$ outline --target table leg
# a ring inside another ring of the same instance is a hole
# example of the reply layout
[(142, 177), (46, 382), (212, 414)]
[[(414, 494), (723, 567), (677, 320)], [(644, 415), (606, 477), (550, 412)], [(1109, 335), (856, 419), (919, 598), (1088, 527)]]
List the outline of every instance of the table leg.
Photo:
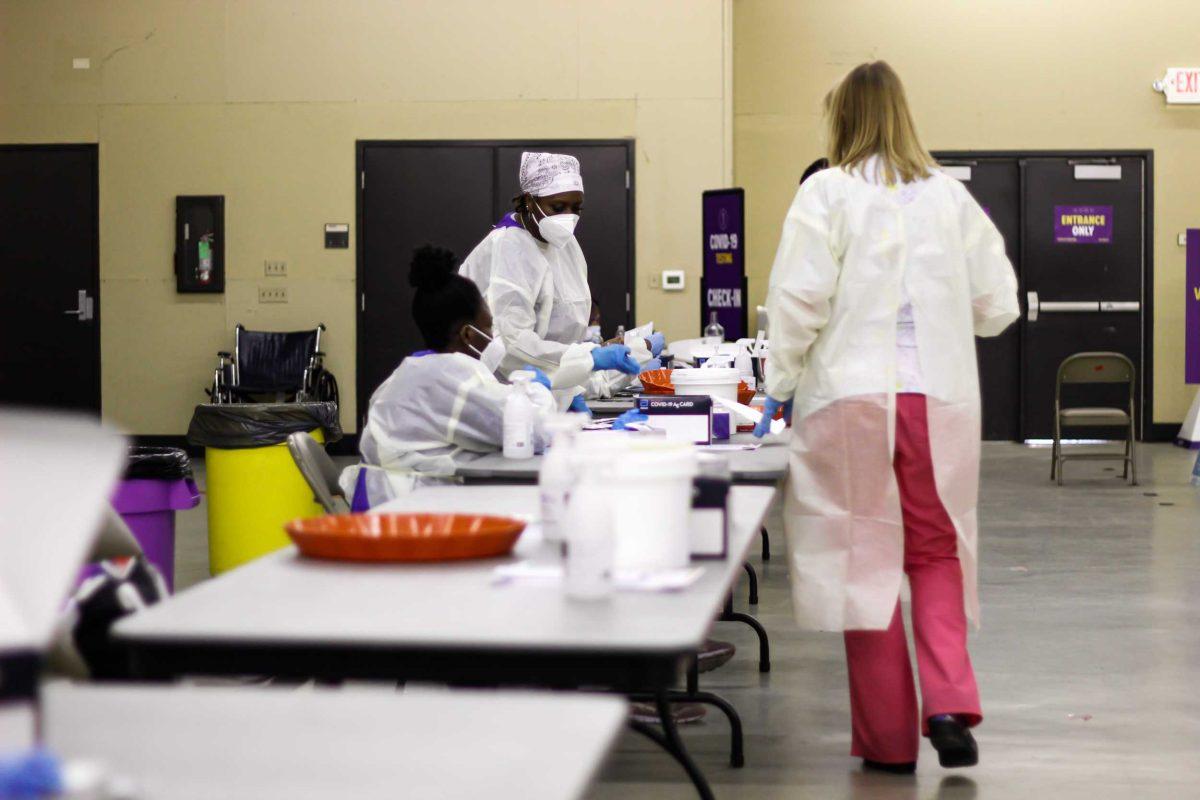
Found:
[(629, 724), (632, 730), (646, 737), (668, 753), (684, 768), (697, 790), (701, 800), (716, 800), (703, 775), (685, 752), (681, 752), (675, 749), (668, 737), (651, 725), (631, 720)]
[(670, 710), (669, 692), (661, 691), (656, 694), (655, 701), (659, 714), (663, 731), (663, 736), (672, 754), (685, 770), (695, 786), (702, 800), (716, 800), (705, 776), (689, 755), (679, 734)]
[[(744, 738), (742, 722), (736, 708), (723, 698), (713, 693), (700, 691), (698, 684), (698, 667), (697, 662), (694, 658), (689, 666), (686, 676), (686, 692), (668, 690), (668, 697), (671, 702), (691, 702), (714, 706), (726, 716), (730, 726), (731, 735), (730, 752), (730, 762), (733, 767), (740, 768), (744, 766)], [(653, 700), (655, 695), (645, 695), (635, 694), (630, 696), (631, 700), (642, 701)]]
[(764, 673), (770, 672), (770, 650), (768, 634), (763, 626), (753, 616), (733, 611), (732, 593), (727, 598), (725, 607), (718, 621), (731, 621), (744, 623), (753, 628), (759, 638), (760, 654), (759, 672)]
[(748, 562), (744, 562), (743, 567), (747, 574), (749, 581), (749, 593), (748, 601), (750, 605), (758, 605), (758, 581), (757, 574), (753, 566)]
[(695, 691), (684, 694), (672, 693), (670, 699), (699, 703), (715, 707), (725, 715), (729, 723), (731, 732), (730, 755), (730, 765), (735, 768), (741, 768), (745, 766), (744, 749), (744, 737), (741, 719), (735, 707), (726, 700), (718, 695), (707, 692)]
[(761, 557), (764, 562), (770, 560), (770, 543), (769, 534), (765, 526), (760, 527), (761, 543), (762, 541)]

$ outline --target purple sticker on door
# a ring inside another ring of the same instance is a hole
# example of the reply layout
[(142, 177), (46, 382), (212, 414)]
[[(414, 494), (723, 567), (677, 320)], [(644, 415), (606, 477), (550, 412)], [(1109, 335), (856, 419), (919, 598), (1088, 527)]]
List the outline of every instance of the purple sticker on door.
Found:
[(1112, 242), (1112, 206), (1054, 206), (1054, 241), (1058, 243), (1107, 244)]

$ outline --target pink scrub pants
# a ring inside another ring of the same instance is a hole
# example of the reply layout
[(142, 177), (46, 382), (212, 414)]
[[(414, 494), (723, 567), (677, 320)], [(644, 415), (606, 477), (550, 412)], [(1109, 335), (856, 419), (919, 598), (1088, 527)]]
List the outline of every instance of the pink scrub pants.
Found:
[(943, 714), (959, 715), (971, 726), (982, 720), (978, 691), (967, 648), (967, 626), (955, 529), (937, 494), (930, 451), (925, 395), (899, 394), (897, 400), (894, 470), (899, 485), (904, 527), (904, 568), (910, 583), (912, 599), (911, 612), (920, 682), (922, 711), (919, 715), (913, 676), (899, 601), (887, 631), (846, 631), (844, 635), (848, 667), (852, 723), (852, 755), (884, 763), (916, 762), (920, 733), (928, 735), (928, 718)]

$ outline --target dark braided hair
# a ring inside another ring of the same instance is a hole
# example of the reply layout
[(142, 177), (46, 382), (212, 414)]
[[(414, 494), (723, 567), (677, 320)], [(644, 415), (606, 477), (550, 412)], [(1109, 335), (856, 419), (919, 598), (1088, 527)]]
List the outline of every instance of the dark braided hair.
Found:
[(415, 289), (412, 311), (415, 320), (428, 348), (440, 351), (446, 349), (453, 336), (463, 324), (470, 323), (478, 317), (484, 301), (478, 288), (474, 282), (458, 274), (456, 256), (448, 250), (427, 245), (414, 251), (410, 267), (409, 282)]

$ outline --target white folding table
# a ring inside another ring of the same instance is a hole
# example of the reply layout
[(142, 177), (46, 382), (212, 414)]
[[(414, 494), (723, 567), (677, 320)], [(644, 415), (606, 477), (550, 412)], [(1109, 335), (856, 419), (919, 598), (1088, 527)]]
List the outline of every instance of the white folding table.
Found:
[(96, 761), (111, 775), (132, 783), (140, 797), (162, 800), (271, 800), (419, 798), (426, 800), (475, 800), (482, 797), (518, 800), (570, 800), (582, 796), (625, 723), (627, 704), (617, 697), (561, 693), (453, 691), (404, 691), (371, 688), (315, 689), (113, 686), (55, 684), (43, 688), (41, 720), (45, 745), (63, 758)]
[[(750, 433), (733, 434), (727, 443), (718, 442), (713, 448), (697, 447), (700, 452), (710, 451), (728, 457), (734, 483), (774, 485), (788, 474), (788, 449), (784, 435), (770, 435), (758, 440)], [(459, 464), (455, 474), (469, 484), (482, 483), (502, 483), (511, 484), (536, 483), (542, 459), (541, 455), (519, 460), (505, 458), (499, 451)], [(736, 450), (723, 448), (722, 444), (737, 445), (761, 445), (755, 450)], [(598, 436), (615, 435), (604, 432), (584, 432), (582, 436)]]
[[(134, 675), (157, 679), (189, 674), (258, 674), (329, 679), (359, 678), (432, 681), (465, 686), (517, 685), (556, 688), (595, 687), (631, 693), (651, 692), (666, 722), (658, 740), (685, 768), (705, 798), (712, 795), (669, 719), (669, 694), (685, 662), (697, 652), (722, 608), (773, 498), (774, 488), (738, 486), (731, 493), (728, 557), (704, 562), (704, 574), (687, 589), (671, 593), (619, 592), (603, 602), (579, 602), (567, 598), (559, 585), (495, 585), (494, 568), (505, 559), (429, 564), (362, 564), (306, 559), (290, 547), (207, 581), (115, 624), (113, 636), (128, 648)], [(536, 516), (539, 496), (535, 487), (482, 486), (420, 489), (388, 508), (395, 510), (480, 510)], [(558, 548), (531, 536), (518, 543), (516, 557), (552, 558)]]

